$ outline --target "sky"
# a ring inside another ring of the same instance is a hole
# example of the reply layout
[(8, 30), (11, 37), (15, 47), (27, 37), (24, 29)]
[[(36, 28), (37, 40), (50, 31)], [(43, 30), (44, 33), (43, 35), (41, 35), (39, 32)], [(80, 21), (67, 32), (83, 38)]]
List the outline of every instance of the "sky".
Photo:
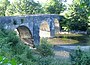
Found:
[[(39, 1), (41, 3), (47, 2), (49, 0), (34, 0), (35, 2)], [(65, 3), (70, 4), (72, 3), (72, 0), (66, 0), (68, 1)], [(12, 2), (14, 0), (8, 0)]]
[(40, 1), (38, 2), (43, 3), (49, 0), (33, 0), (36, 1)]
[[(33, 0), (36, 1), (40, 1), (38, 2), (43, 3), (49, 0)], [(65, 3), (70, 4), (72, 3), (72, 0), (66, 0), (68, 1)]]
[[(35, 2), (40, 1), (38, 2), (43, 3), (47, 1), (48, 0), (34, 0)], [(12, 0), (8, 0), (12, 2), (14, 1)]]

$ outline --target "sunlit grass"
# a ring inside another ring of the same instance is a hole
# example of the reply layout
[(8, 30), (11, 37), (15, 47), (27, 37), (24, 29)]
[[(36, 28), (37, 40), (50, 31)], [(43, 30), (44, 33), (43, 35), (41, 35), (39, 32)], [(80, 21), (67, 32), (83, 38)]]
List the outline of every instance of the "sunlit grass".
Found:
[[(50, 43), (48, 44), (57, 45), (73, 45), (71, 46), (75, 45), (88, 46), (90, 45), (90, 35), (89, 37), (90, 33), (90, 28), (88, 28), (87, 32), (89, 33), (85, 34), (79, 34), (75, 33), (65, 32), (56, 33), (54, 38), (49, 38), (48, 36), (47, 41)], [(50, 31), (49, 34), (45, 34), (44, 32), (44, 34), (40, 33), (46, 37), (48, 35), (50, 35)], [(45, 32), (47, 33), (47, 31)], [(62, 33), (63, 33), (63, 34), (62, 35)]]
[(71, 37), (80, 36), (84, 36), (81, 34), (75, 34), (71, 33), (73, 34), (55, 34), (56, 37), (60, 36), (67, 37)]
[(82, 45), (80, 46), (86, 45), (84, 46), (90, 45), (90, 36), (86, 34), (57, 34), (56, 33), (55, 38), (52, 38), (48, 39), (48, 42), (50, 42), (50, 44), (55, 45)]
[(51, 43), (49, 44), (55, 45), (59, 45), (72, 44), (79, 43), (79, 41), (71, 39), (63, 38), (52, 38), (54, 39), (49, 39), (47, 40)]

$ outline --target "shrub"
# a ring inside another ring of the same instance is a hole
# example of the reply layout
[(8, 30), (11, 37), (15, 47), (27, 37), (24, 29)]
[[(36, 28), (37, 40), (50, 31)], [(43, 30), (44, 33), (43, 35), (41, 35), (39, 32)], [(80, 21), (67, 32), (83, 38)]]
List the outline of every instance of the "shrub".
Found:
[(39, 57), (38, 60), (38, 65), (50, 65), (52, 63), (53, 57), (47, 56), (49, 57)]
[[(59, 65), (59, 60), (58, 62), (55, 58), (54, 60), (54, 54), (52, 49), (52, 45), (49, 45), (47, 41), (47, 39), (42, 39), (41, 41), (41, 45), (37, 47), (36, 51), (35, 49), (30, 49), (29, 46), (25, 45), (19, 38), (20, 37), (17, 37), (16, 33), (12, 31), (8, 30), (0, 30), (0, 63), (3, 63), (1, 64), (0, 65), (9, 65), (7, 63), (11, 64), (12, 65), (20, 65), (18, 64), (25, 65)], [(67, 65), (69, 64), (64, 63)], [(55, 64), (54, 62), (55, 60)]]
[(41, 38), (41, 43), (37, 48), (38, 53), (39, 52), (41, 56), (45, 57), (48, 56), (52, 56), (54, 54), (52, 49), (52, 45), (48, 44), (47, 40), (44, 38), (42, 40)]
[(71, 60), (72, 65), (89, 65), (90, 63), (90, 53), (89, 52), (85, 52), (80, 49), (75, 50), (73, 53), (70, 54)]
[(0, 30), (1, 35), (0, 33), (1, 37), (0, 35), (0, 55), (3, 56), (4, 56), (8, 59), (10, 59), (15, 58), (18, 62), (23, 64), (24, 65), (31, 65), (29, 64), (34, 65), (35, 65), (34, 59), (35, 60), (33, 57), (33, 54), (31, 53), (33, 53), (29, 47), (30, 46), (25, 45), (19, 38), (20, 37), (17, 37), (16, 33), (10, 30)]
[(64, 58), (58, 58), (51, 56), (47, 56), (49, 57), (39, 57), (38, 60), (38, 65), (71, 65), (71, 64), (70, 60), (68, 60)]
[(52, 63), (48, 65), (71, 65), (71, 64), (70, 60), (63, 58), (53, 58), (52, 62), (50, 62)]
[(17, 61), (15, 60), (17, 59), (11, 58), (13, 59), (9, 59), (3, 56), (0, 56), (0, 65), (19, 65)]

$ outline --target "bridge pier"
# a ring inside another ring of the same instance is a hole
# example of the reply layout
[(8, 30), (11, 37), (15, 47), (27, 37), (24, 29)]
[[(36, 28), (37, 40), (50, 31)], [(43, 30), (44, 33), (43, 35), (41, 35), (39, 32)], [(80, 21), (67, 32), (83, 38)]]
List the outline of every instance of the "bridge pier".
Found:
[(39, 28), (38, 24), (39, 26), (38, 22), (40, 22), (36, 19), (34, 19), (33, 22), (34, 22), (33, 27), (33, 34), (34, 42), (35, 46), (38, 46), (40, 43), (40, 39), (39, 32)]
[(50, 22), (50, 36), (53, 37), (55, 36), (55, 28), (54, 19), (51, 19)]

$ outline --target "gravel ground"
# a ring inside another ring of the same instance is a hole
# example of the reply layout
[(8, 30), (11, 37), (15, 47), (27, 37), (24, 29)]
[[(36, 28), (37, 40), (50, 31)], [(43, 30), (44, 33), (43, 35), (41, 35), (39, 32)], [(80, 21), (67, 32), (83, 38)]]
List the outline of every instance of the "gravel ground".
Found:
[(90, 50), (90, 46), (54, 46), (53, 49), (54, 47), (54, 52), (56, 57), (59, 58), (70, 59), (70, 55), (69, 57), (70, 52), (71, 52), (79, 48), (83, 51), (84, 51), (88, 50), (86, 51)]
[(56, 46), (52, 47), (54, 48), (55, 57), (58, 58), (64, 58), (68, 59), (69, 57), (70, 50), (68, 50), (64, 48)]

